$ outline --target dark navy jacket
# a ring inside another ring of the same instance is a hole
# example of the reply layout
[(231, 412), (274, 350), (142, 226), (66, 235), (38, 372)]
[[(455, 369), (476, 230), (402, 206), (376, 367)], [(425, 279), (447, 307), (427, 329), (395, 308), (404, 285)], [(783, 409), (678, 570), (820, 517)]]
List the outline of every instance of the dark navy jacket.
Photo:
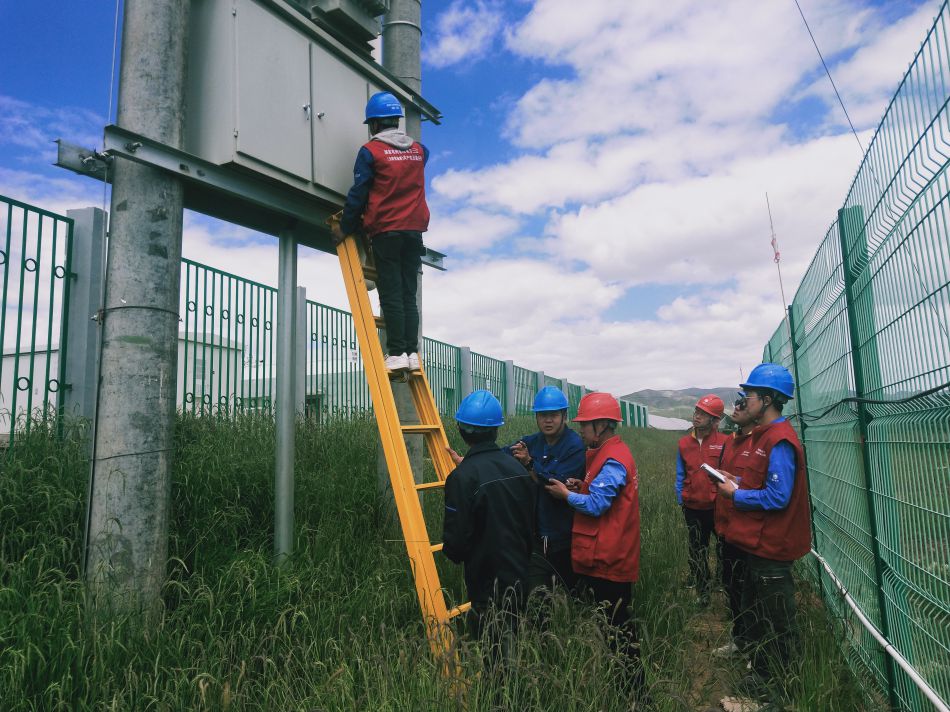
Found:
[(532, 529), (534, 518), (534, 484), (527, 472), (517, 461), (506, 455), (493, 442), (473, 445), (460, 463), (445, 481), (445, 513), (443, 525), (443, 553), (453, 562), (464, 563), (464, 577), (469, 596), (475, 606), (482, 605), (513, 588), (517, 591), (524, 588), (532, 547)]
[[(550, 447), (540, 432), (521, 438), (533, 460), (533, 469), (541, 484), (546, 479), (553, 477), (563, 482), (571, 477), (583, 480), (585, 473), (585, 455), (586, 449), (580, 436), (572, 429), (566, 427), (558, 442)], [(537, 485), (537, 506), (536, 531), (539, 536), (547, 537), (549, 546), (561, 544), (570, 545), (573, 520), (573, 509), (564, 502), (553, 498), (546, 491), (543, 484)], [(511, 446), (507, 446), (506, 451), (511, 453)]]

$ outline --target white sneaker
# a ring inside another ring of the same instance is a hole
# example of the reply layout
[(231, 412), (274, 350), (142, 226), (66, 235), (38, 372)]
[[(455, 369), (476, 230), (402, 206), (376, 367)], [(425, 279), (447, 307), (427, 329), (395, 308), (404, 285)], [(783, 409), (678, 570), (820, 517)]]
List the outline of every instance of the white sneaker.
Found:
[(712, 655), (719, 658), (727, 658), (735, 656), (739, 654), (739, 649), (735, 642), (732, 641), (727, 644), (713, 650)]
[(385, 358), (385, 367), (391, 372), (403, 371), (409, 369), (410, 363), (407, 354), (404, 353), (399, 355), (390, 355)]
[(418, 372), (420, 369), (420, 361), (419, 354), (415, 352), (408, 354), (408, 367), (410, 371)]

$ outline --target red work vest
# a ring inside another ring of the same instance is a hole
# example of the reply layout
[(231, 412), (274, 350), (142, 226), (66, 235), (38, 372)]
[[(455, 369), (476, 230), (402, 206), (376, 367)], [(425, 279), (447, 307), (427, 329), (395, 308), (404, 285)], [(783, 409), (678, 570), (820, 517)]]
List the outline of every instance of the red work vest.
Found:
[(575, 511), (572, 541), (572, 565), (576, 573), (619, 582), (635, 582), (638, 577), (640, 553), (640, 536), (637, 469), (631, 452), (618, 436), (614, 436), (597, 448), (586, 451), (586, 473), (580, 493), (588, 494), (590, 485), (608, 459), (617, 460), (627, 471), (627, 481), (612, 501), (609, 508), (598, 517), (591, 517)]
[(363, 216), (364, 232), (371, 237), (383, 232), (403, 230), (423, 232), (428, 228), (429, 212), (425, 198), (424, 175), (424, 150), (417, 141), (409, 148), (403, 151), (383, 141), (371, 140), (363, 146), (372, 154), (374, 177)]
[(811, 536), (806, 468), (804, 453), (796, 433), (786, 420), (756, 428), (751, 439), (749, 465), (739, 484), (739, 490), (764, 489), (768, 473), (768, 462), (772, 449), (781, 441), (788, 441), (795, 448), (796, 462), (795, 480), (789, 504), (785, 509), (768, 511), (732, 508), (725, 535), (727, 541), (752, 554), (768, 559), (780, 561), (793, 561), (805, 555), (810, 550)]
[(685, 475), (681, 491), (683, 505), (689, 509), (708, 510), (713, 508), (717, 495), (716, 483), (699, 467), (704, 463), (716, 468), (720, 467), (720, 461), (727, 435), (716, 430), (707, 435), (700, 444), (693, 430), (679, 441), (679, 453), (684, 465)]
[[(739, 431), (727, 437), (724, 447), (721, 469), (741, 479), (745, 477), (747, 467), (749, 467), (752, 441), (751, 434), (744, 434)], [(721, 536), (725, 533), (729, 520), (734, 509), (733, 500), (722, 496), (717, 496), (714, 507), (714, 521), (716, 533)]]

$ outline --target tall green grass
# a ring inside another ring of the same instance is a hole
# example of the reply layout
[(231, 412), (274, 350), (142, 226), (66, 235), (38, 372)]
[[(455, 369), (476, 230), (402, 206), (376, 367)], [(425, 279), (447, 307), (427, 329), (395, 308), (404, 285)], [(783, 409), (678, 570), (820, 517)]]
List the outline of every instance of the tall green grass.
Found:
[[(248, 416), (232, 421), (184, 416), (178, 420), (168, 576), (160, 619), (145, 627), (130, 618), (101, 623), (86, 614), (79, 570), (88, 468), (81, 443), (60, 442), (38, 428), (3, 457), (0, 490), (0, 710), (390, 710), (505, 709), (624, 710), (630, 706), (615, 693), (619, 665), (603, 642), (592, 611), (565, 600), (557, 601), (547, 629), (522, 628), (507, 677), (485, 674), (474, 642), (461, 645), (464, 685), (443, 679), (428, 650), (402, 541), (384, 499), (377, 494), (375, 423), (369, 420), (298, 425), (296, 480), (296, 554), (285, 568), (272, 567), (274, 426), (268, 418)], [(742, 666), (710, 662), (709, 649), (726, 641), (724, 604), (718, 600), (709, 612), (696, 611), (682, 585), (685, 575), (684, 528), (672, 495), (674, 434), (645, 430), (625, 430), (640, 467), (643, 556), (635, 597), (648, 683), (659, 711), (704, 709), (725, 693)], [(852, 679), (836, 644), (837, 629), (821, 607), (804, 605), (803, 625), (806, 666), (788, 671), (789, 690), (800, 710), (861, 710), (867, 696)], [(458, 568), (443, 562), (444, 582), (453, 600), (465, 597)], [(529, 417), (508, 424), (499, 438), (506, 443), (534, 429)], [(427, 499), (437, 540), (441, 504)]]

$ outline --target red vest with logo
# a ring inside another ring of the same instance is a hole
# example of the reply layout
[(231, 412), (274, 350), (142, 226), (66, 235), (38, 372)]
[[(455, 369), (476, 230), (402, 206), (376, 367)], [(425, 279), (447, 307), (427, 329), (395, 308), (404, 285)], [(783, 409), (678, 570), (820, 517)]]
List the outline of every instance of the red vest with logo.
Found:
[(793, 561), (805, 555), (810, 550), (811, 536), (806, 467), (804, 453), (797, 435), (787, 421), (779, 421), (756, 429), (753, 434), (749, 457), (749, 466), (738, 485), (740, 490), (763, 489), (766, 483), (769, 457), (774, 446), (783, 440), (788, 442), (795, 448), (796, 462), (795, 480), (788, 506), (782, 510), (744, 510), (734, 507), (731, 511), (725, 535), (727, 541), (752, 554), (768, 559), (780, 561)]
[(683, 461), (685, 474), (681, 492), (683, 505), (689, 509), (704, 510), (712, 509), (718, 494), (714, 481), (699, 467), (704, 463), (719, 468), (724, 444), (729, 436), (716, 430), (707, 435), (700, 444), (693, 431), (679, 440), (679, 453)]
[[(745, 478), (747, 470), (751, 461), (750, 458), (752, 442), (751, 433), (743, 434), (740, 430), (727, 437), (724, 447), (721, 469), (741, 479)], [(714, 508), (714, 522), (717, 535), (722, 536), (725, 532), (732, 514), (735, 509), (733, 500), (722, 496), (717, 496)]]
[(638, 496), (638, 477), (635, 462), (629, 449), (619, 436), (614, 436), (597, 448), (588, 450), (586, 454), (586, 473), (580, 493), (588, 494), (590, 485), (608, 459), (617, 460), (627, 471), (627, 481), (612, 501), (609, 508), (598, 517), (591, 517), (575, 511), (572, 540), (572, 566), (576, 573), (619, 582), (634, 582), (638, 579), (640, 552), (640, 530)]
[(383, 232), (404, 230), (423, 232), (428, 228), (429, 212), (425, 197), (424, 165), (425, 159), (424, 150), (417, 141), (404, 151), (382, 141), (372, 140), (363, 146), (372, 154), (374, 177), (363, 215), (364, 232), (371, 237)]

